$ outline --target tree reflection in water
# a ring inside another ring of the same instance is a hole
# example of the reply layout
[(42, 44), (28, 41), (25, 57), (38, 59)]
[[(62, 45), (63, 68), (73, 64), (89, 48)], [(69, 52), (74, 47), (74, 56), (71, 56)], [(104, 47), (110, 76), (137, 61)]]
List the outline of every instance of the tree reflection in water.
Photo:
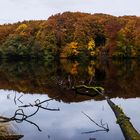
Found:
[[(36, 126), (39, 131), (42, 131), (39, 126), (35, 123), (29, 120), (29, 118), (30, 118), (37, 114), (40, 109), (42, 109), (50, 111), (60, 111), (60, 110), (58, 107), (57, 109), (53, 108), (49, 108), (48, 106), (50, 101), (55, 99), (59, 97), (56, 97), (52, 99), (49, 99), (41, 101), (38, 99), (36, 101), (35, 100), (33, 104), (31, 103), (30, 103), (27, 105), (19, 106), (19, 109), (17, 109), (12, 117), (8, 118), (9, 117), (0, 116), (0, 123), (2, 123), (14, 121), (17, 123), (21, 123), (24, 122), (24, 121), (29, 123), (35, 126)], [(37, 109), (32, 113), (27, 115), (24, 111), (23, 108), (28, 108), (26, 107), (30, 108), (28, 107), (33, 107), (31, 108), (35, 107)], [(16, 97), (14, 97), (14, 102), (16, 102)], [(47, 103), (47, 104), (45, 107), (44, 104)], [(19, 101), (19, 98), (18, 99)]]
[(97, 130), (92, 131), (82, 132), (82, 134), (86, 134), (98, 132), (103, 131), (108, 132), (109, 131), (109, 127), (107, 123), (103, 123), (102, 119), (100, 122), (100, 124), (94, 121), (90, 116), (83, 112), (82, 112), (87, 118), (97, 126), (100, 128), (102, 128)]
[[(21, 119), (22, 121), (29, 120), (30, 122), (30, 117), (41, 109), (48, 108), (44, 110), (56, 111), (56, 110), (48, 107), (48, 103), (40, 105), (43, 101), (37, 100), (32, 103), (28, 104), (24, 104), (22, 99), (23, 95), (28, 93), (33, 94), (39, 93), (40, 94), (47, 94), (49, 98), (53, 99), (57, 96), (56, 101), (63, 101), (64, 103), (79, 102), (92, 99), (97, 100), (104, 100), (104, 98), (100, 96), (93, 95), (89, 97), (87, 91), (85, 95), (82, 95), (83, 90), (79, 90), (81, 94), (76, 94), (73, 88), (77, 85), (85, 84), (89, 86), (103, 86), (105, 90), (104, 94), (110, 98), (120, 97), (121, 98), (133, 98), (140, 97), (139, 92), (140, 94), (140, 75), (139, 70), (140, 72), (139, 62), (134, 60), (128, 61), (111, 61), (103, 62), (97, 61), (83, 62), (62, 60), (58, 62), (41, 62), (37, 61), (27, 62), (21, 61), (23, 62), (0, 62), (0, 89), (11, 90), (18, 92), (22, 92), (21, 96), (15, 93), (14, 100), (15, 104), (18, 106), (19, 103), (21, 103), (20, 110), (16, 110), (14, 115), (12, 117), (16, 116), (16, 119)], [(26, 114), (23, 108), (31, 108), (34, 107), (35, 111), (30, 114)], [(10, 98), (11, 94), (6, 97)]]

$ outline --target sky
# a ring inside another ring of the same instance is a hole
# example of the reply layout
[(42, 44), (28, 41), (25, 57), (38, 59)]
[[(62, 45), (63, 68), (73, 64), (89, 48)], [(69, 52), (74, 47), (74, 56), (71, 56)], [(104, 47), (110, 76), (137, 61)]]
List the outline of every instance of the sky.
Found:
[(46, 19), (50, 16), (57, 13), (61, 13), (67, 11), (77, 12), (77, 11), (89, 13), (102, 13), (109, 14), (117, 16), (128, 15), (135, 15), (140, 16), (140, 0), (1, 0), (0, 3), (0, 24), (7, 23), (11, 23), (19, 21), (28, 20), (35, 20)]

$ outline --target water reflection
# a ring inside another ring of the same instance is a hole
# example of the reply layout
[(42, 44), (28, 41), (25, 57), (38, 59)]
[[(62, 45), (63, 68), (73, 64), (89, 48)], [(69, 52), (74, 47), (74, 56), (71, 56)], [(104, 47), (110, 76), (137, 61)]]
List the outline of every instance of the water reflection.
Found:
[(89, 120), (97, 126), (99, 127), (99, 129), (90, 131), (82, 132), (82, 134), (87, 134), (99, 132), (104, 131), (105, 132), (109, 132), (109, 128), (108, 123), (103, 123), (103, 120), (101, 119), (100, 123), (98, 123), (95, 121), (93, 120), (95, 119), (93, 119), (88, 115), (86, 113), (82, 112)]
[[(116, 103), (122, 107), (126, 113), (127, 116), (131, 118), (135, 128), (140, 132), (140, 122), (138, 116), (140, 116), (140, 112), (137, 110), (140, 105), (140, 86), (139, 88), (140, 82), (140, 66), (139, 62), (134, 60), (128, 61), (107, 61), (103, 62), (99, 61), (83, 62), (62, 60), (59, 62), (41, 62), (37, 61), (27, 62), (1, 62), (0, 65), (0, 103), (1, 107), (0, 114), (9, 117), (17, 110), (19, 106), (29, 105), (38, 99), (42, 101), (57, 97), (57, 98), (49, 103), (50, 108), (55, 108), (59, 107), (61, 110), (58, 112), (52, 112), (44, 110), (40, 110), (30, 121), (35, 122), (43, 131), (39, 133), (37, 129), (23, 121), (22, 124), (16, 124), (20, 131), (25, 135), (23, 139), (28, 140), (32, 139), (36, 140), (40, 139), (44, 140), (48, 139), (57, 140), (76, 140), (78, 139), (83, 140), (93, 138), (103, 140), (115, 140), (124, 139), (121, 131), (119, 127), (116, 123), (116, 119), (112, 111), (102, 96), (98, 96), (90, 97), (89, 96), (76, 94), (72, 88), (76, 85), (83, 84), (90, 85), (103, 86), (105, 89), (105, 94), (111, 98)], [(83, 135), (80, 133), (92, 130), (98, 130), (97, 126), (92, 124), (81, 112), (81, 110), (93, 118), (96, 122), (100, 122), (101, 118), (103, 121), (108, 123), (110, 131), (108, 132), (101, 132)], [(29, 114), (35, 111), (33, 107), (29, 108), (25, 108), (25, 113)]]
[[(116, 124), (115, 122), (115, 118), (106, 102), (107, 101), (96, 101), (92, 100), (94, 101), (88, 101), (77, 103), (66, 104), (62, 102), (53, 101), (48, 104), (52, 107), (58, 107), (61, 109), (60, 112), (52, 112), (44, 110), (40, 110), (37, 115), (34, 116), (30, 118), (30, 121), (34, 122), (39, 125), (43, 132), (39, 132), (34, 126), (29, 124), (25, 122), (22, 122), (22, 124), (16, 124), (16, 128), (18, 128), (23, 135), (24, 133), (24, 138), (22, 139), (28, 140), (33, 139), (37, 140), (39, 139), (44, 140), (48, 139), (61, 140), (65, 139), (72, 140), (82, 139), (81, 140), (92, 138), (103, 139), (103, 138), (107, 139), (111, 139), (116, 135), (117, 135), (116, 140), (120, 139), (124, 139), (120, 129)], [(13, 99), (9, 100), (7, 100), (7, 96), (9, 93), (14, 96), (15, 93), (11, 91), (7, 92), (3, 91), (1, 91), (0, 97), (0, 101), (1, 107), (0, 114), (3, 114), (4, 116), (8, 116), (10, 117), (17, 108), (17, 106), (14, 102)], [(108, 122), (108, 123), (110, 130), (107, 134), (107, 132), (102, 132), (91, 134), (80, 134), (83, 132), (91, 130), (95, 130), (99, 129), (98, 126), (92, 124), (81, 112), (82, 111), (83, 111), (91, 116), (96, 122), (100, 122), (102, 118), (104, 122)], [(25, 95), (24, 95), (22, 100), (26, 102), (26, 104), (28, 104), (38, 98), (41, 100), (48, 99), (47, 95), (41, 95), (37, 94), (35, 95), (27, 94)], [(28, 108), (26, 109), (25, 110), (26, 114), (31, 114), (29, 113), (34, 112), (34, 108)], [(22, 103), (17, 103), (20, 105)]]
[[(39, 111), (41, 109), (48, 111), (60, 111), (60, 109), (53, 108), (47, 107), (49, 106), (49, 102), (52, 100), (56, 99), (57, 97), (56, 98), (44, 100), (42, 101), (39, 100), (41, 99), (37, 99), (32, 103), (27, 104), (19, 106), (18, 106), (19, 108), (15, 110), (13, 116), (11, 117), (0, 116), (0, 123), (6, 123), (15, 121), (16, 123), (20, 123), (24, 122), (24, 121), (29, 123), (35, 126), (40, 131), (42, 131), (39, 126), (35, 123), (29, 120), (32, 117), (36, 115)], [(14, 100), (15, 105), (17, 105), (17, 101), (18, 101), (23, 104), (23, 102), (19, 99), (24, 96), (22, 95), (24, 94), (20, 95), (21, 96), (17, 98), (15, 93), (15, 96), (13, 100)], [(26, 114), (24, 110), (26, 108), (36, 108), (36, 110), (32, 112), (29, 113), (31, 114)], [(7, 97), (7, 99), (10, 99), (10, 94), (8, 94)], [(46, 106), (43, 105), (45, 104)]]
[[(38, 93), (42, 94), (47, 93), (50, 98), (52, 98), (59, 95), (61, 97), (57, 100), (61, 100), (65, 102), (78, 102), (86, 100), (89, 100), (89, 98), (84, 96), (77, 96), (72, 89), (75, 85), (83, 84), (90, 85), (100, 85), (104, 87), (107, 95), (112, 98), (115, 97), (130, 98), (135, 97), (139, 97), (140, 89), (139, 84), (140, 86), (140, 75), (139, 71), (140, 71), (139, 63), (135, 61), (111, 61), (103, 62), (93, 61), (86, 63), (82, 63), (75, 61), (73, 62), (65, 60), (61, 60), (61, 62), (40, 62), (36, 61), (28, 62), (1, 62), (0, 67), (0, 89), (10, 90), (14, 90), (19, 92), (28, 93)], [(96, 100), (101, 100), (101, 97), (97, 97)]]

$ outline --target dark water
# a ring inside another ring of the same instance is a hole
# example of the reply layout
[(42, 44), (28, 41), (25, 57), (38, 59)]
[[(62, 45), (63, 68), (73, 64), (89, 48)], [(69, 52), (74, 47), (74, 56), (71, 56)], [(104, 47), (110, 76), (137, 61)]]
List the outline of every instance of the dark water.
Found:
[[(124, 140), (124, 138), (120, 128), (116, 121), (114, 114), (104, 98), (100, 95), (92, 96), (76, 94), (73, 88), (76, 85), (82, 84), (105, 87), (105, 95), (109, 96), (114, 103), (118, 105), (124, 110), (125, 114), (131, 118), (131, 121), (136, 129), (140, 132), (140, 109), (140, 63), (134, 60), (128, 61), (107, 61), (103, 62), (99, 61), (83, 62), (76, 62), (78, 61), (70, 62), (62, 59), (60, 62), (39, 62), (35, 61), (29, 62), (0, 62), (0, 116), (10, 117), (14, 116), (16, 110), (21, 108), (26, 116), (33, 115), (26, 119), (30, 121), (29, 123), (25, 120), (17, 122), (16, 121), (8, 122), (12, 124), (12, 128), (19, 134), (24, 135), (23, 140), (61, 140), (88, 140), (92, 139), (101, 140)], [(101, 125), (101, 121), (108, 124), (109, 128), (108, 133), (94, 123), (87, 117), (82, 112), (86, 113), (89, 116), (97, 123)], [(51, 98), (55, 98), (40, 105), (51, 110), (41, 109), (40, 107), (36, 114), (32, 114), (39, 108), (36, 106), (32, 106), (32, 105)], [(83, 132), (88, 132), (90, 131), (96, 131), (92, 133), (83, 134)], [(21, 107), (19, 106), (29, 105), (31, 107)], [(16, 118), (22, 119), (20, 115)], [(50, 109), (59, 109), (61, 110), (52, 110)], [(41, 132), (37, 130), (41, 128)]]

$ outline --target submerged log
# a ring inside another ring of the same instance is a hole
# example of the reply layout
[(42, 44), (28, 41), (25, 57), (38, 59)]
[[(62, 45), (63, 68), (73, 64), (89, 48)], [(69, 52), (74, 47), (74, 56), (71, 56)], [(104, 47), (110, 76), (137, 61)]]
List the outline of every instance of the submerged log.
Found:
[(117, 119), (117, 123), (118, 123), (121, 129), (126, 140), (140, 140), (140, 135), (137, 131), (133, 126), (131, 122), (130, 123), (130, 118), (128, 118), (120, 107), (116, 105), (108, 98), (106, 98), (107, 101), (109, 105), (113, 111)]

